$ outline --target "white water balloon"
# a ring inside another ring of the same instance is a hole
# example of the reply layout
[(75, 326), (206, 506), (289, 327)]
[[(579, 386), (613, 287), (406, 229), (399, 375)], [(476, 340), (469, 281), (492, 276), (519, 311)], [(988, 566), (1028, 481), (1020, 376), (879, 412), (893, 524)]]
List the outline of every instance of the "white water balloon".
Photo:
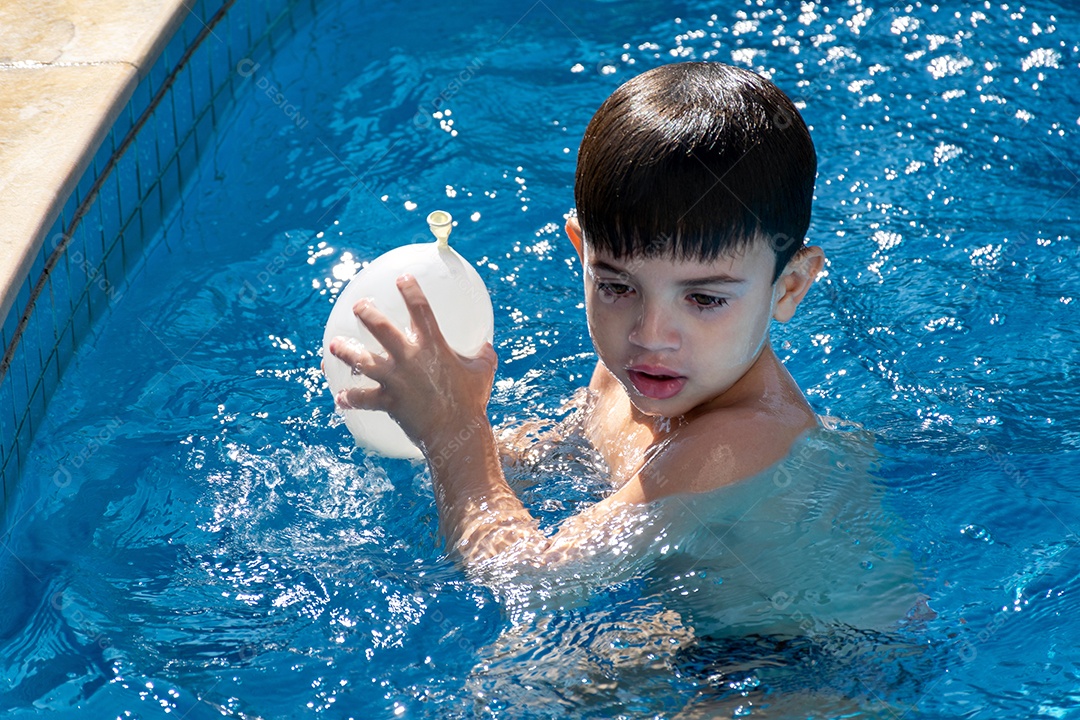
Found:
[[(352, 308), (361, 298), (370, 298), (375, 306), (409, 334), (411, 330), (410, 316), (396, 284), (397, 278), (406, 273), (414, 276), (429, 301), (441, 331), (451, 347), (464, 356), (474, 356), (493, 339), (494, 316), (489, 294), (477, 271), (447, 243), (453, 219), (446, 211), (434, 211), (426, 219), (437, 241), (402, 246), (381, 255), (357, 273), (338, 297), (327, 321), (323, 342), (324, 372), (333, 395), (351, 387), (375, 387), (378, 383), (364, 376), (353, 374), (352, 368), (329, 352), (329, 343), (335, 337), (344, 337), (370, 351), (381, 354), (384, 350), (354, 315)], [(349, 409), (344, 411), (345, 422), (360, 447), (388, 457), (420, 459), (422, 454), (393, 419), (385, 412)]]

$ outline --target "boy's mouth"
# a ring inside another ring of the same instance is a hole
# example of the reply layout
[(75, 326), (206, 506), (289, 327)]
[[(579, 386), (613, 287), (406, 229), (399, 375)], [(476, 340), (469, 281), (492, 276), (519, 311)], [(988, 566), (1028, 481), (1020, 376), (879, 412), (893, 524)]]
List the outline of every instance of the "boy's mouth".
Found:
[(627, 370), (630, 381), (641, 395), (653, 399), (661, 400), (670, 398), (678, 394), (686, 383), (686, 377), (672, 374), (664, 368), (636, 367)]

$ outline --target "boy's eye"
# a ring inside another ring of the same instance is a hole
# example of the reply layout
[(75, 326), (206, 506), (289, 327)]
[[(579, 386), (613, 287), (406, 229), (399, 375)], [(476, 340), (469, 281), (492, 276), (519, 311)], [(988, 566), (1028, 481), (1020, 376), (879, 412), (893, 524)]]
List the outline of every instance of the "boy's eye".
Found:
[(597, 281), (597, 288), (600, 293), (606, 296), (614, 298), (627, 296), (634, 290), (628, 285), (622, 283)]
[(727, 299), (722, 297), (714, 296), (701, 293), (693, 293), (688, 296), (689, 300), (695, 305), (701, 308), (714, 308), (721, 307), (727, 304)]

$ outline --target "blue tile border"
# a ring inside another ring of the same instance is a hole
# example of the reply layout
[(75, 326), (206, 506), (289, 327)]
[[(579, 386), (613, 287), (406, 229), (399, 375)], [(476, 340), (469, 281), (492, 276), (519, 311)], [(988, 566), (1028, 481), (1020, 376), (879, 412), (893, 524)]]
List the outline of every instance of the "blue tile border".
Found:
[(4, 352), (0, 367), (0, 501), (5, 507), (19, 476), (34, 433), (70, 359), (113, 303), (121, 299), (126, 278), (138, 265), (139, 258), (167, 226), (212, 137), (214, 124), (222, 121), (233, 104), (236, 59), (269, 52), (275, 31), (289, 32), (293, 13), (314, 12), (313, 0), (305, 4), (298, 0), (196, 0), (184, 21), (141, 82), (51, 228), (0, 329), (0, 345)]

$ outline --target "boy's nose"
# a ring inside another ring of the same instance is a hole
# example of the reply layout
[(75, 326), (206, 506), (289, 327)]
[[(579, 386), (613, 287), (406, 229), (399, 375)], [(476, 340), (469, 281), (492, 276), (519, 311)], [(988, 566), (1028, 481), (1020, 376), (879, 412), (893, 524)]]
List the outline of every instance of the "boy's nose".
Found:
[(656, 304), (642, 303), (640, 314), (630, 333), (629, 339), (631, 343), (648, 350), (669, 350), (678, 349), (679, 343), (679, 333), (672, 320), (670, 314)]

